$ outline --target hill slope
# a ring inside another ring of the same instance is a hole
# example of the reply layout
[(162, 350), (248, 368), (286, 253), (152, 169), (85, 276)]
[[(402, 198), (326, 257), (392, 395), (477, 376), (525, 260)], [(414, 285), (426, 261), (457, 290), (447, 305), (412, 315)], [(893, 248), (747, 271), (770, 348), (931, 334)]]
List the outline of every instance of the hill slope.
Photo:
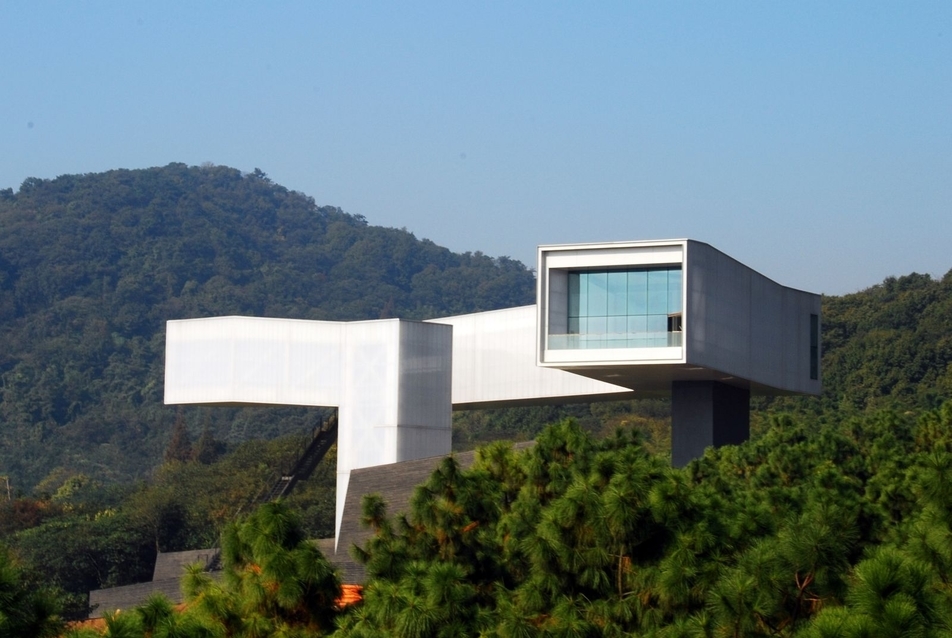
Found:
[[(161, 168), (26, 180), (18, 192), (0, 191), (0, 444), (0, 476), (8, 474), (15, 488), (27, 491), (52, 472), (121, 479), (140, 475), (158, 463), (177, 411), (162, 405), (164, 326), (169, 319), (236, 314), (315, 319), (427, 318), (533, 303), (534, 274), (518, 261), (476, 254), (456, 254), (402, 230), (369, 226), (365, 220), (272, 183), (260, 170), (248, 175), (227, 167), (171, 165)], [(819, 412), (834, 408), (855, 413), (888, 406), (931, 408), (952, 395), (952, 271), (940, 280), (917, 274), (894, 278), (852, 295), (824, 298), (824, 397), (817, 399), (793, 397), (758, 401), (757, 408)], [(667, 406), (656, 401), (648, 403), (518, 409), (457, 415), (459, 446), (501, 437), (527, 438), (567, 413), (591, 422), (588, 429), (599, 430), (634, 417), (662, 425)], [(179, 408), (193, 435), (205, 429), (230, 443), (305, 430), (321, 416), (304, 409), (232, 409)]]
[(952, 270), (940, 280), (917, 274), (888, 278), (882, 283), (859, 293), (824, 299), (824, 387), (826, 400), (840, 408), (864, 410), (887, 406), (895, 402), (906, 407), (935, 408), (945, 399), (952, 398)]
[[(16, 487), (28, 490), (56, 467), (116, 478), (134, 476), (156, 464), (176, 413), (162, 404), (164, 325), (170, 319), (233, 314), (317, 319), (424, 318), (526, 304), (534, 300), (533, 273), (518, 261), (476, 254), (456, 254), (403, 230), (369, 226), (364, 219), (331, 207), (320, 207), (309, 197), (274, 184), (260, 170), (248, 175), (227, 167), (171, 165), (161, 168), (26, 180), (18, 192), (0, 190), (0, 474), (8, 474)], [(186, 412), (192, 428), (209, 427), (231, 441), (305, 427), (311, 416), (304, 410), (193, 410)]]

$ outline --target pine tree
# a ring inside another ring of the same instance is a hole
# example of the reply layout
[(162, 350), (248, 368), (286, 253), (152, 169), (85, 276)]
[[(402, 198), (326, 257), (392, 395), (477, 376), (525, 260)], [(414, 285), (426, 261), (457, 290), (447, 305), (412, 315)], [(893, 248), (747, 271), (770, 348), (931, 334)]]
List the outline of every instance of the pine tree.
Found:
[(44, 638), (56, 636), (63, 627), (58, 615), (60, 606), (56, 598), (48, 591), (31, 589), (25, 582), (20, 567), (14, 563), (12, 554), (4, 547), (0, 545), (0, 637)]
[(206, 425), (203, 430), (201, 435), (192, 448), (190, 458), (204, 465), (212, 464), (219, 458), (221, 445), (215, 438), (210, 427)]
[(196, 565), (187, 572), (183, 585), (190, 605), (191, 621), (197, 626), (223, 629), (229, 636), (318, 635), (331, 631), (337, 614), (336, 603), (341, 591), (338, 575), (316, 547), (306, 540), (298, 517), (281, 501), (263, 505), (244, 521), (229, 526), (223, 535), (221, 551), (224, 574), (221, 582), (214, 581)]
[(192, 448), (190, 439), (183, 415), (179, 410), (174, 424), (170, 441), (164, 455), (165, 462), (186, 462), (192, 459)]

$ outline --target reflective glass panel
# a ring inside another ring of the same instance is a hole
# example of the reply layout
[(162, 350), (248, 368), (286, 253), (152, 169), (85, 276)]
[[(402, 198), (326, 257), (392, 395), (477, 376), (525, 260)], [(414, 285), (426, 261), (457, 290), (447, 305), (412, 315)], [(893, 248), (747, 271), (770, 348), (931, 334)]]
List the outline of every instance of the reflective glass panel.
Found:
[(682, 311), (681, 304), (682, 299), (681, 282), (681, 270), (668, 270), (668, 314), (677, 313)]
[(576, 271), (568, 273), (568, 335), (549, 335), (549, 348), (612, 348), (661, 347), (681, 345), (681, 334), (677, 331), (682, 324), (669, 321), (670, 315), (682, 313), (682, 274), (680, 266), (672, 267), (649, 267), (626, 270)]
[(629, 335), (631, 336), (643, 338), (647, 331), (647, 315), (638, 315), (636, 316), (630, 316), (627, 318)]
[(647, 283), (648, 279), (646, 270), (628, 272), (628, 296), (627, 303), (628, 307), (627, 312), (628, 315), (640, 315), (647, 314)]
[(667, 284), (668, 274), (668, 270), (653, 270), (648, 272), (648, 310), (647, 314), (651, 315), (656, 314), (662, 314), (667, 315), (668, 299), (668, 288)]
[[(579, 282), (580, 274), (577, 272), (570, 272), (568, 276), (568, 318), (577, 318), (579, 315)], [(569, 333), (573, 332), (570, 326)]]
[(588, 305), (586, 314), (591, 317), (598, 316), (607, 316), (608, 290), (608, 272), (590, 272), (588, 273), (583, 273), (583, 278), (588, 278)]
[(667, 346), (667, 315), (648, 315), (647, 319), (648, 331), (648, 343), (649, 347), (663, 347)]
[(647, 331), (650, 333), (663, 335), (667, 333), (667, 315), (647, 315)]
[(588, 317), (588, 334), (593, 335), (597, 335), (602, 338), (607, 332), (607, 317), (603, 316), (599, 317)]
[(628, 273), (625, 271), (608, 272), (608, 291), (607, 314), (610, 316), (625, 316), (627, 313), (627, 285)]
[[(579, 299), (577, 304), (579, 317), (588, 316), (588, 279), (585, 273), (579, 273)], [(570, 308), (572, 305), (570, 300), (570, 302)]]
[(627, 332), (628, 322), (628, 317), (624, 315), (619, 316), (612, 316), (607, 318), (607, 333), (611, 335), (614, 338), (624, 338)]

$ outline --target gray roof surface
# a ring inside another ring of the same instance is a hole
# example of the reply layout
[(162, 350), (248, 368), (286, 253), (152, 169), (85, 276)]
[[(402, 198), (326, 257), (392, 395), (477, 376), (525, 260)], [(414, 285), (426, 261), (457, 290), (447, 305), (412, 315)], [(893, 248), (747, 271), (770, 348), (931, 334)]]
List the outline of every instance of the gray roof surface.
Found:
[(215, 548), (207, 549), (173, 552), (159, 552), (157, 556), (152, 581), (158, 581), (181, 578), (185, 568), (194, 563), (202, 563), (204, 571), (210, 571), (217, 565), (219, 550)]
[[(364, 567), (350, 556), (352, 546), (364, 547), (373, 532), (360, 523), (362, 511), (361, 502), (364, 496), (370, 494), (379, 494), (387, 505), (387, 514), (392, 519), (409, 510), (410, 501), (417, 486), (425, 482), (445, 457), (451, 455), (446, 455), (352, 470), (343, 513), (337, 553), (327, 554), (328, 559), (342, 569), (342, 583), (362, 584), (366, 577)], [(475, 461), (475, 451), (452, 454), (462, 469), (469, 469)], [(533, 441), (514, 444), (514, 449), (521, 450), (535, 445)]]
[(126, 610), (135, 608), (145, 602), (148, 597), (155, 593), (161, 593), (174, 603), (182, 602), (183, 598), (180, 587), (178, 578), (174, 578), (100, 590), (94, 590), (89, 593), (89, 604), (92, 610), (88, 618), (100, 618), (106, 613), (113, 613), (118, 610)]

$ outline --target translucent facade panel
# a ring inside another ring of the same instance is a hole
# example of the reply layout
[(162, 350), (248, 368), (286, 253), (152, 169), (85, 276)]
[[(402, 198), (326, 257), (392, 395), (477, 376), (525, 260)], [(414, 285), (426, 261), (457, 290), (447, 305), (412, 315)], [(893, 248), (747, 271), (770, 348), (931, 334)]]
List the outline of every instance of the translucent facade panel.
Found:
[(607, 312), (608, 316), (623, 316), (627, 315), (627, 285), (628, 273), (624, 271), (617, 271), (607, 273), (608, 293), (608, 305)]
[(680, 270), (668, 270), (668, 314), (678, 313), (682, 312), (682, 274)]
[(648, 283), (647, 272), (646, 270), (628, 272), (628, 301), (627, 306), (628, 308), (627, 315), (647, 315), (647, 289)]
[(608, 273), (603, 272), (599, 273), (585, 273), (588, 283), (588, 291), (587, 310), (580, 313), (590, 317), (607, 316), (608, 292)]
[(680, 266), (662, 267), (653, 266), (626, 270), (574, 271), (568, 273), (568, 301), (567, 334), (549, 334), (549, 349), (666, 347), (681, 345), (682, 275)]
[(668, 315), (668, 270), (654, 270), (648, 272), (647, 315)]

